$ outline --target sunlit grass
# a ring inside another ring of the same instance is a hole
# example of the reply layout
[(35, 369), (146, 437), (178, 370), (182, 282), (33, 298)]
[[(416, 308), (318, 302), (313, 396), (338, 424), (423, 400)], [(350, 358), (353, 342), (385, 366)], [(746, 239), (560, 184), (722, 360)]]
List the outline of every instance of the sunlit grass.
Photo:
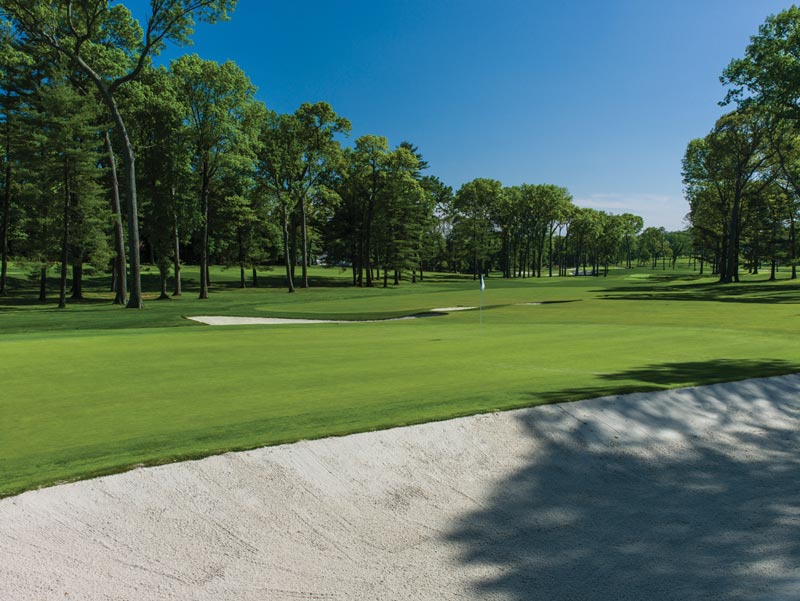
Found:
[(282, 290), (279, 272), (260, 277), (265, 288), (238, 290), (238, 270), (215, 270), (211, 300), (198, 301), (189, 276), (184, 297), (169, 301), (148, 300), (146, 310), (133, 311), (111, 306), (105, 282), (89, 282), (94, 300), (61, 310), (28, 301), (37, 294), (27, 286), (0, 302), (0, 496), (59, 481), (118, 471), (140, 463), (153, 463), (287, 441), (367, 430), (481, 412), (637, 390), (648, 390), (800, 371), (800, 290), (794, 281), (763, 282), (764, 276), (723, 288), (689, 271), (613, 270), (608, 278), (581, 277), (508, 280), (491, 278), (483, 295), (483, 311), (456, 312), (442, 317), (384, 323), (211, 327), (184, 320), (185, 315), (293, 316), (368, 319), (423, 313), (435, 307), (479, 305), (481, 294), (470, 277), (439, 274), (389, 290), (351, 288), (348, 272), (314, 268), (311, 288), (291, 295)]

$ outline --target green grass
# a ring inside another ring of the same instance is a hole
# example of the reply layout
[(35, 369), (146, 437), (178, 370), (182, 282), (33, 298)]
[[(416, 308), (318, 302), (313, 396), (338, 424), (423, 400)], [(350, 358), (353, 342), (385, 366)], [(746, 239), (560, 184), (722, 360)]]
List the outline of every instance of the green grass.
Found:
[[(474, 413), (619, 393), (709, 383), (800, 371), (800, 286), (793, 281), (763, 282), (763, 275), (726, 288), (686, 271), (614, 270), (608, 278), (577, 277), (487, 281), (481, 327), (477, 310), (434, 318), (382, 323), (212, 327), (192, 323), (184, 315), (298, 316), (367, 319), (420, 313), (435, 307), (479, 304), (479, 290), (471, 278), (441, 275), (394, 289), (352, 289), (346, 272), (314, 268), (311, 280), (322, 286), (287, 295), (276, 272), (262, 279), (267, 288), (238, 290), (238, 271), (214, 271), (212, 299), (198, 301), (191, 280), (184, 298), (168, 301), (149, 300), (141, 312), (110, 306), (103, 280), (91, 281), (90, 300), (62, 310), (28, 301), (36, 295), (19, 271), (14, 273), (17, 291), (0, 301), (0, 496), (58, 482), (223, 451), (427, 421)], [(147, 274), (147, 286), (156, 288), (153, 274)]]

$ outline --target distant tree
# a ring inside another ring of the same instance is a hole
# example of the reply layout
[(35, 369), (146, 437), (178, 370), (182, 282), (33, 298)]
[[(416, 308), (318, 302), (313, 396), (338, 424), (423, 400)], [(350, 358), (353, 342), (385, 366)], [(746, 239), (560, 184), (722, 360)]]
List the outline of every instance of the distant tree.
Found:
[(456, 228), (461, 230), (463, 236), (466, 241), (466, 248), (474, 280), (489, 269), (488, 261), (495, 251), (496, 242), (493, 217), (497, 206), (501, 201), (503, 190), (501, 182), (491, 179), (479, 178), (463, 184), (455, 196), (453, 206), (457, 216), (456, 221)]
[(625, 255), (626, 268), (630, 269), (632, 266), (632, 261), (634, 246), (634, 241), (636, 237), (642, 229), (644, 225), (643, 219), (639, 216), (628, 213), (623, 213), (621, 217), (622, 232)]
[(677, 261), (680, 257), (685, 255), (691, 247), (691, 237), (688, 231), (682, 231), (666, 232), (666, 241), (671, 250), (672, 266), (673, 271), (676, 267)]
[(425, 215), (420, 234), (420, 259), (419, 272), (420, 280), (424, 278), (423, 270), (434, 271), (442, 271), (449, 262), (447, 250), (447, 235), (452, 226), (449, 217), (451, 211), (453, 199), (453, 189), (446, 185), (438, 177), (429, 175), (420, 178), (420, 183), (427, 197), (427, 215)]
[(388, 286), (388, 273), (393, 272), (394, 285), (398, 285), (403, 272), (407, 270), (415, 271), (419, 262), (421, 237), (426, 220), (430, 210), (424, 190), (415, 176), (418, 171), (418, 158), (406, 148), (401, 147), (387, 154), (384, 175), (384, 183), (376, 207), (374, 223), (375, 234), (372, 238), (376, 247), (375, 257), (378, 265), (383, 269), (383, 287)]
[(639, 237), (640, 251), (644, 257), (650, 260), (650, 265), (652, 269), (656, 269), (658, 265), (659, 260), (665, 261), (668, 251), (671, 256), (671, 249), (667, 239), (667, 234), (665, 228), (648, 227), (643, 230)]

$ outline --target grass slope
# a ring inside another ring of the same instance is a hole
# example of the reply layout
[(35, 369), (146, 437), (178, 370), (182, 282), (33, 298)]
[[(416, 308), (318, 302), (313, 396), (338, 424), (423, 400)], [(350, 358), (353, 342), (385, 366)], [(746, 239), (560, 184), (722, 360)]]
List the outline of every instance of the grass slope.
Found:
[(93, 282), (89, 300), (60, 311), (25, 300), (35, 294), (16, 279), (17, 293), (0, 301), (0, 497), (51, 483), (123, 470), (129, 467), (283, 442), (394, 426), (481, 412), (627, 392), (709, 383), (800, 371), (800, 347), (797, 343), (800, 289), (795, 282), (747, 282), (725, 288), (687, 272), (614, 271), (608, 278), (577, 277), (512, 280), (490, 279), (484, 295), (483, 326), (476, 310), (427, 319), (384, 323), (209, 327), (184, 320), (185, 314), (305, 317), (374, 318), (420, 313), (435, 307), (478, 304), (480, 291), (471, 279), (443, 275), (393, 289), (352, 289), (345, 273), (315, 268), (312, 279), (323, 286), (286, 295), (276, 274), (261, 281), (272, 288), (235, 290), (238, 274), (219, 270), (211, 275), (217, 288), (210, 301), (197, 301), (191, 288), (180, 300), (149, 302), (144, 311), (127, 311), (109, 305), (102, 281)]

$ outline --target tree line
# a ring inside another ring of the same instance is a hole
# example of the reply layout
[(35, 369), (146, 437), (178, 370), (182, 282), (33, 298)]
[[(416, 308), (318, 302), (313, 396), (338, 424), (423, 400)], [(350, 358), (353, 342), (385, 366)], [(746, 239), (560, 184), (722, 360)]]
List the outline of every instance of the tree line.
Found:
[(241, 287), (258, 285), (258, 269), (280, 265), (289, 291), (310, 285), (308, 267), (319, 262), (351, 270), (353, 286), (385, 286), (423, 279), (429, 270), (482, 275), (498, 269), (507, 278), (578, 274), (607, 274), (610, 263), (672, 265), (686, 245), (685, 235), (643, 226), (642, 218), (577, 207), (565, 188), (547, 184), (504, 186), (497, 180), (478, 178), (454, 190), (432, 174), (419, 149), (407, 140), (392, 148), (385, 136), (367, 135), (343, 145), (352, 125), (326, 102), (304, 103), (292, 114), (278, 114), (256, 99), (254, 85), (234, 62), (217, 63), (186, 54), (159, 68), (151, 61), (167, 43), (187, 44), (195, 22), (224, 20), (235, 5), (235, 0), (151, 0), (149, 18), (141, 25), (124, 5), (101, 0), (31, 3), (25, 0), (0, 0), (0, 100), (2, 208), (0, 294), (7, 292), (10, 257), (35, 267), (41, 300), (45, 300), (48, 268), (60, 265), (59, 305), (82, 297), (83, 271), (111, 272), (115, 302), (135, 309), (142, 306), (141, 263), (145, 259), (159, 268), (161, 299), (182, 294), (181, 264), (200, 264), (199, 298), (208, 298), (211, 263), (239, 267)]
[(693, 252), (699, 261), (701, 274), (705, 264), (721, 283), (738, 282), (741, 268), (753, 274), (768, 265), (771, 280), (776, 279), (776, 269), (781, 264), (790, 265), (792, 280), (797, 278), (797, 225), (800, 208), (800, 9), (793, 7), (767, 18), (747, 47), (743, 57), (732, 61), (722, 74), (721, 81), (729, 88), (722, 104), (735, 106), (733, 110), (721, 117), (705, 137), (692, 140), (688, 145), (683, 161), (683, 178), (690, 207), (689, 218)]

